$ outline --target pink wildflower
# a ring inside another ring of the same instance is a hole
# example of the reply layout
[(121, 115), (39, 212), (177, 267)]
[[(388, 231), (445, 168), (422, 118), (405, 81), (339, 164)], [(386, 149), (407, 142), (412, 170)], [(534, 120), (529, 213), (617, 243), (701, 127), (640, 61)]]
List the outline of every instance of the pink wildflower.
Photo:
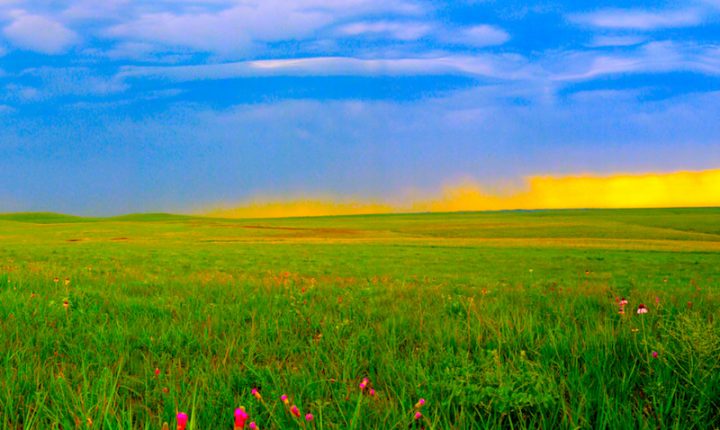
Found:
[(251, 394), (258, 400), (262, 400), (262, 397), (257, 388), (253, 388), (251, 391)]
[(254, 430), (259, 430), (259, 427), (255, 422), (251, 422), (249, 425), (249, 429)]
[(648, 311), (647, 307), (643, 304), (639, 304), (637, 311), (637, 314), (643, 314), (648, 313)]
[(188, 417), (186, 413), (182, 412), (181, 412), (177, 414), (177, 430), (185, 430), (187, 425)]
[(300, 410), (299, 409), (296, 405), (292, 405), (290, 408), (290, 411), (292, 415), (298, 418), (301, 416)]
[(235, 422), (235, 428), (238, 429), (242, 429), (245, 427), (245, 423), (249, 417), (249, 416), (242, 407), (236, 409), (234, 414)]
[(375, 396), (376, 393), (374, 389), (370, 388), (372, 389), (370, 389), (368, 394), (371, 396)]
[(414, 415), (414, 419), (417, 420), (421, 419), (422, 417), (422, 413), (419, 411), (417, 411)]
[(415, 404), (415, 408), (418, 409), (422, 408), (423, 407), (425, 403), (425, 399), (423, 398), (422, 398)]
[(363, 391), (367, 386), (369, 382), (369, 379), (364, 377), (359, 385), (360, 390)]
[(628, 304), (628, 301), (624, 296), (619, 303), (621, 305), (619, 306), (624, 306)]
[(309, 413), (305, 415), (305, 420), (308, 421), (312, 421), (314, 418), (313, 414), (311, 413)]
[(282, 394), (280, 398), (282, 402), (286, 405), (290, 405), (289, 404), (288, 396), (286, 394)]
[(158, 377), (159, 377), (161, 372), (159, 368), (156, 368), (154, 371), (155, 376)]
[(658, 358), (658, 354), (659, 355), (657, 351), (652, 351), (652, 357), (654, 358)]

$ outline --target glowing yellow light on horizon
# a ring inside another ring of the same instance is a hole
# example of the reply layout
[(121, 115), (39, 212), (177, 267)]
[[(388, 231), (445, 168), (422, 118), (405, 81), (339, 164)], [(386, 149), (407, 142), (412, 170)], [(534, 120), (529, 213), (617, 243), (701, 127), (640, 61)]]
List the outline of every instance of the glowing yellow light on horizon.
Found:
[(471, 182), (445, 187), (439, 196), (417, 198), (409, 202), (399, 199), (392, 203), (363, 202), (328, 199), (304, 200), (293, 199), (273, 201), (267, 200), (256, 201), (231, 209), (213, 211), (210, 215), (234, 217), (279, 217), (414, 212), (442, 212), (520, 209), (607, 208), (692, 207), (720, 206), (720, 169), (712, 170), (663, 173), (559, 176), (533, 176), (526, 179), (524, 189), (496, 194), (486, 193), (479, 184)]

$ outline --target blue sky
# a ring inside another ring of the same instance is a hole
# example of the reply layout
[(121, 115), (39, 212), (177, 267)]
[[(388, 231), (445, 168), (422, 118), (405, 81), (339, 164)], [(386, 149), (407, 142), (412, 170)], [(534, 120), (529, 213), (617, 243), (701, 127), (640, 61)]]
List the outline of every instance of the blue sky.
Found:
[(0, 0), (0, 211), (47, 210), (83, 214), (111, 214), (142, 211), (191, 211), (219, 204), (231, 205), (259, 195), (284, 196), (330, 195), (380, 199), (410, 190), (429, 190), (470, 178), (491, 188), (512, 184), (529, 175), (696, 170), (720, 168), (720, 0), (616, 2), (564, 1), (267, 0), (95, 1)]

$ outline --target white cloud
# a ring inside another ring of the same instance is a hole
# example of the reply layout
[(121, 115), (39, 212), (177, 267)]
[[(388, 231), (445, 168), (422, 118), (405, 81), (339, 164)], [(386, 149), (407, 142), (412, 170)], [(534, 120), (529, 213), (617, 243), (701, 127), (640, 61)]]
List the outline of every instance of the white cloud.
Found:
[(692, 9), (671, 11), (654, 11), (631, 9), (607, 9), (585, 14), (579, 14), (571, 16), (570, 20), (578, 24), (599, 28), (612, 29), (654, 30), (658, 29), (696, 26), (701, 24), (704, 18), (700, 10), (696, 9)]
[(129, 41), (117, 43), (115, 46), (106, 51), (95, 50), (92, 54), (98, 57), (104, 57), (116, 60), (120, 60), (149, 61), (155, 63), (159, 63), (174, 64), (191, 59), (193, 54), (190, 50), (186, 49), (171, 51), (167, 51), (163, 46), (156, 44)]
[(147, 77), (166, 78), (179, 81), (234, 78), (260, 76), (346, 76), (431, 75), (469, 75), (511, 80), (529, 77), (528, 66), (523, 57), (512, 55), (480, 55), (476, 56), (450, 56), (427, 58), (365, 59), (346, 57), (321, 57), (294, 59), (266, 60), (238, 62), (207, 65), (158, 67), (141, 67), (129, 66), (122, 69), (119, 77)]
[(198, 50), (223, 54), (245, 52), (258, 44), (287, 40), (300, 40), (310, 38), (318, 31), (342, 20), (347, 20), (367, 14), (387, 13), (414, 16), (423, 12), (424, 8), (414, 2), (398, 0), (297, 0), (290, 2), (283, 0), (247, 0), (219, 10), (182, 13), (169, 12), (145, 13), (135, 19), (111, 27), (107, 32), (109, 36), (125, 40), (129, 39), (150, 43), (161, 43), (169, 46), (186, 47)]
[(47, 54), (59, 54), (65, 52), (73, 45), (78, 42), (79, 38), (77, 34), (60, 23), (44, 16), (29, 14), (18, 12), (13, 21), (3, 29), (3, 33), (11, 43), (20, 48)]
[(595, 37), (589, 46), (594, 47), (606, 47), (629, 46), (639, 45), (647, 40), (645, 37), (633, 35), (627, 36), (616, 36), (600, 35)]
[(39, 78), (43, 84), (43, 91), (47, 96), (70, 95), (76, 95), (85, 96), (89, 95), (98, 96), (104, 96), (122, 92), (127, 89), (127, 85), (120, 80), (114, 77), (99, 76), (93, 73), (91, 69), (79, 67), (59, 68), (41, 67), (43, 68), (30, 69), (23, 72), (22, 75), (27, 76), (31, 76)]
[(530, 87), (543, 87), (549, 97), (564, 82), (593, 80), (603, 76), (642, 73), (664, 73), (684, 71), (709, 75), (720, 75), (720, 46), (709, 45), (681, 44), (670, 42), (651, 42), (640, 46), (618, 47), (611, 50), (603, 49), (550, 53), (533, 63), (521, 55), (485, 53), (476, 55), (447, 54), (434, 57), (369, 58), (345, 57), (318, 57), (230, 62), (214, 64), (173, 66), (123, 66), (117, 79), (156, 78), (180, 82), (185, 81), (276, 76), (409, 76), (452, 75), (494, 79), (510, 82), (520, 82)]
[(67, 8), (62, 11), (62, 16), (67, 19), (76, 20), (116, 19), (122, 16), (131, 10), (131, 0), (72, 0)]
[(428, 35), (434, 29), (432, 25), (422, 22), (381, 21), (369, 22), (366, 21), (347, 24), (339, 28), (338, 32), (342, 35), (349, 36), (363, 36), (368, 35), (379, 36), (406, 41), (416, 40)]
[(5, 86), (5, 91), (4, 98), (8, 100), (25, 102), (36, 101), (42, 99), (42, 96), (40, 92), (37, 88), (28, 86), (15, 84), (12, 83)]
[(30, 102), (45, 101), (54, 97), (65, 96), (87, 96), (102, 97), (123, 92), (129, 87), (118, 78), (96, 75), (91, 69), (74, 67), (62, 68), (41, 67), (39, 68), (27, 69), (15, 75), (24, 83), (11, 82), (5, 86), (4, 99), (11, 101)]
[(551, 74), (553, 80), (562, 81), (591, 80), (601, 76), (637, 73), (663, 73), (677, 71), (686, 71), (711, 75), (720, 75), (720, 48), (716, 46), (705, 46), (689, 44), (678, 44), (670, 42), (651, 42), (637, 48), (621, 53), (589, 52), (575, 52), (563, 54), (549, 62), (550, 68), (556, 72)]
[(446, 41), (478, 47), (501, 45), (508, 41), (510, 37), (506, 31), (497, 27), (489, 25), (478, 25), (454, 31), (448, 32), (441, 38)]
[(508, 33), (502, 29), (491, 25), (477, 25), (468, 27), (452, 28), (446, 28), (441, 23), (426, 21), (383, 21), (361, 21), (343, 25), (338, 30), (339, 35), (352, 36), (377, 36), (404, 41), (411, 41), (427, 37), (432, 38), (442, 43), (463, 45), (477, 47), (500, 45), (508, 41), (510, 37)]

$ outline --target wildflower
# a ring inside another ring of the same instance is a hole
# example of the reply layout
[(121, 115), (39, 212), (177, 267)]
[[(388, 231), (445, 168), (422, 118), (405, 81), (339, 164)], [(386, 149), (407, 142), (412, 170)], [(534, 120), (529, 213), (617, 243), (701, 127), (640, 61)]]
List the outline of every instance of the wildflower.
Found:
[(370, 389), (368, 394), (371, 396), (375, 396), (376, 393), (374, 389), (370, 388), (372, 389)]
[(169, 393), (169, 388), (167, 387), (163, 387), (162, 392), (165, 394)]
[(67, 286), (70, 284), (70, 279), (68, 278), (66, 278), (64, 282), (64, 285)]
[(290, 411), (292, 415), (298, 418), (301, 416), (300, 410), (299, 409), (296, 405), (292, 405), (290, 408)]
[(637, 311), (637, 314), (644, 314), (648, 312), (648, 311), (647, 307), (643, 304), (639, 304)]
[(156, 377), (159, 377), (160, 376), (161, 372), (159, 368), (155, 368), (154, 373)]
[(624, 297), (623, 296), (619, 303), (621, 305), (619, 306), (624, 306), (628, 304), (628, 300)]
[(63, 302), (63, 306), (66, 310), (67, 309), (69, 308), (69, 304), (68, 300), (64, 300)]
[(188, 417), (186, 413), (182, 412), (181, 412), (177, 414), (177, 430), (185, 430), (187, 425)]
[(262, 397), (257, 388), (253, 388), (251, 391), (251, 394), (258, 400), (262, 400)]
[(415, 420), (420, 420), (422, 417), (422, 413), (420, 411), (416, 411), (418, 412), (415, 412), (414, 417)]
[(289, 404), (288, 396), (286, 394), (282, 394), (280, 398), (282, 402), (286, 405), (290, 405)]
[(313, 414), (311, 413), (309, 413), (305, 415), (305, 420), (308, 421), (308, 422), (313, 420), (314, 418)]
[(59, 278), (57, 277), (55, 277), (53, 281), (55, 282), (53, 283), (57, 283), (59, 282)]
[(367, 378), (363, 378), (363, 379), (359, 385), (359, 387), (361, 391), (365, 389), (367, 386), (369, 382), (369, 379)]
[(620, 315), (624, 315), (625, 313), (624, 307), (620, 307), (618, 312)]
[(234, 413), (235, 423), (235, 429), (242, 429), (245, 427), (245, 423), (249, 417), (248, 415), (242, 407), (236, 409)]
[(657, 351), (652, 351), (652, 357), (654, 358), (658, 358), (658, 354), (659, 355)]
[(656, 296), (655, 299), (656, 306), (657, 304), (658, 306), (660, 302), (660, 298)]
[(586, 270), (585, 273), (586, 277), (587, 276), (590, 274), (590, 270)]
[(688, 301), (687, 304), (687, 308), (689, 309), (693, 307), (693, 303), (690, 301)]
[(415, 408), (418, 409), (422, 408), (423, 407), (425, 403), (425, 400), (426, 399), (422, 398), (415, 404)]
[(259, 426), (254, 422), (252, 422), (249, 424), (249, 428), (252, 430), (259, 430)]

